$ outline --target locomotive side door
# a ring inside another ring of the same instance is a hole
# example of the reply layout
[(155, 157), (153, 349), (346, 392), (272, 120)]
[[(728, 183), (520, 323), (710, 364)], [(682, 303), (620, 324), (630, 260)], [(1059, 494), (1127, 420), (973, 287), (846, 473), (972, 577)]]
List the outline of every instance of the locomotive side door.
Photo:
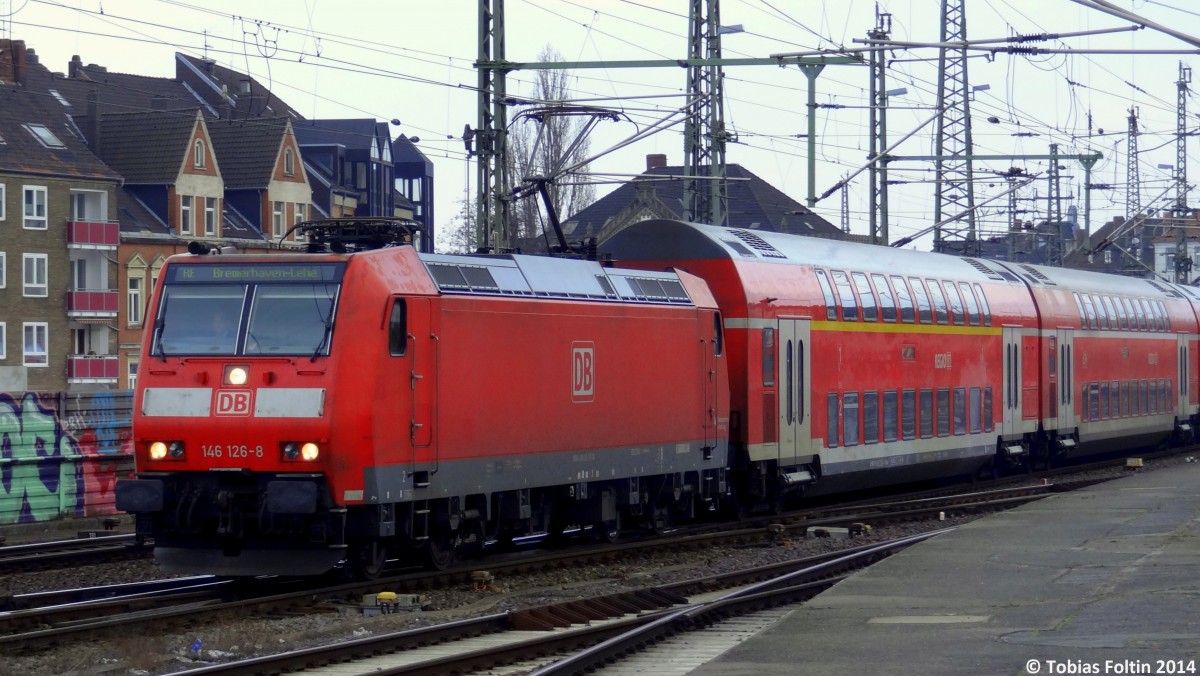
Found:
[(1056, 394), (1057, 410), (1057, 422), (1054, 428), (1070, 433), (1076, 426), (1075, 406), (1073, 396), (1075, 389), (1073, 374), (1073, 329), (1061, 328), (1056, 331), (1057, 345), (1057, 384), (1058, 390)]
[(1002, 340), (1004, 352), (1003, 361), (1003, 412), (1002, 434), (1007, 440), (1021, 434), (1021, 416), (1022, 412), (1021, 397), (1021, 329), (1016, 327), (1004, 327)]
[(407, 299), (408, 309), (408, 335), (410, 362), (409, 382), (397, 385), (406, 386), (411, 390), (412, 407), (409, 433), (414, 450), (429, 447), (433, 442), (434, 427), (433, 411), (436, 383), (436, 337), (433, 333), (431, 300), (427, 298), (411, 298)]
[(809, 462), (812, 454), (810, 376), (810, 320), (783, 318), (778, 320), (778, 346), (779, 464), (783, 466)]

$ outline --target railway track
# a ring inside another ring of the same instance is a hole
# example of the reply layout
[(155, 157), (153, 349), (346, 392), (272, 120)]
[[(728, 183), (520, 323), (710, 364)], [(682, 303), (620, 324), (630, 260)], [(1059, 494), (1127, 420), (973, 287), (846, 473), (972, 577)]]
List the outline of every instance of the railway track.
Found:
[[(752, 569), (704, 577), (645, 590), (572, 601), (377, 636), (331, 645), (189, 670), (184, 674), (265, 674), (299, 670), (318, 671), (319, 665), (355, 662), (354, 671), (377, 674), (433, 674), (462, 673), (509, 664), (521, 670), (534, 669), (537, 674), (582, 674), (676, 633), (700, 629), (718, 620), (810, 599), (853, 572), (913, 544), (947, 531), (938, 531)], [(543, 657), (530, 661), (530, 656), (568, 654), (557, 661)]]
[(85, 564), (97, 563), (150, 557), (153, 546), (140, 540), (133, 534), (113, 534), (82, 538), (4, 546), (0, 547), (0, 575), (54, 569)]
[[(373, 594), (379, 590), (418, 591), (439, 587), (470, 586), (476, 565), (440, 572), (408, 572), (367, 583), (318, 584), (311, 580), (272, 578), (257, 579), (248, 584), (215, 578), (157, 582), (149, 586), (128, 585), (13, 597), (5, 602), (11, 610), (0, 614), (0, 651), (23, 652), (144, 629), (194, 625), (227, 617), (243, 617), (283, 612), (309, 612), (335, 609), (322, 603), (358, 603), (364, 594)], [(764, 545), (774, 540), (801, 537), (807, 529), (927, 518), (938, 513), (955, 513), (1002, 509), (1041, 498), (1054, 491), (1053, 485), (1037, 485), (951, 496), (877, 504), (852, 512), (818, 518), (810, 512), (773, 518), (769, 528), (762, 524), (704, 533), (683, 533), (666, 537), (556, 551), (532, 551), (487, 559), (486, 566), (493, 575), (509, 578), (523, 574), (602, 562), (616, 562), (631, 556), (642, 556), (647, 548), (703, 550), (719, 545), (741, 544)]]

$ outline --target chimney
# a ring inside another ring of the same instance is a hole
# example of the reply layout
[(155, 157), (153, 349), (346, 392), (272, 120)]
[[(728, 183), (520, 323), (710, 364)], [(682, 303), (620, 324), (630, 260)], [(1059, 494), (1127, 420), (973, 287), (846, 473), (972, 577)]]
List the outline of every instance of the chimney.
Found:
[(231, 118), (231, 107), (229, 97), (228, 88), (226, 84), (221, 84), (221, 99), (219, 109), (219, 119), (223, 119), (226, 120)]
[(94, 155), (101, 157), (101, 117), (98, 105), (98, 92), (94, 84), (87, 95), (87, 113), (88, 117), (85, 131), (89, 147)]
[(68, 78), (73, 79), (79, 79), (82, 75), (83, 64), (79, 55), (73, 55), (68, 66)]
[(27, 51), (24, 40), (15, 40), (5, 39), (0, 41), (0, 81), (12, 84), (18, 84), (23, 82), (29, 56), (32, 50)]
[(213, 76), (215, 73), (215, 59), (206, 58), (202, 61), (204, 68), (204, 70), (209, 76)]
[(646, 157), (646, 167), (647, 171), (657, 168), (662, 168), (667, 166), (667, 156), (664, 154), (648, 154)]

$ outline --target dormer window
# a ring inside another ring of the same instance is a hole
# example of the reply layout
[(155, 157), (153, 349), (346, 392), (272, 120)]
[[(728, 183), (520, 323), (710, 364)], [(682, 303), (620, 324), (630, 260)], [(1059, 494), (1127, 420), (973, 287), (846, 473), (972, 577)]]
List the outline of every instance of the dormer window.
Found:
[(22, 126), (28, 131), (45, 147), (59, 149), (67, 147), (46, 125), (29, 123)]
[(205, 150), (204, 141), (197, 139), (194, 144), (194, 159), (193, 163), (194, 167), (200, 169), (205, 168)]
[(284, 155), (284, 174), (288, 176), (294, 175), (295, 171), (295, 164), (292, 148), (286, 148)]

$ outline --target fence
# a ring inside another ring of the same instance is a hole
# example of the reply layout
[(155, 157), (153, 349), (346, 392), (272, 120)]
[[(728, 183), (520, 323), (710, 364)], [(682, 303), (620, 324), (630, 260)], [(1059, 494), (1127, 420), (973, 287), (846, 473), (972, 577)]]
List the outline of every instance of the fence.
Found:
[(83, 517), (115, 513), (115, 480), (131, 476), (133, 469), (131, 421), (132, 390), (86, 393), (0, 392), (0, 524), (41, 522), (66, 517)]

